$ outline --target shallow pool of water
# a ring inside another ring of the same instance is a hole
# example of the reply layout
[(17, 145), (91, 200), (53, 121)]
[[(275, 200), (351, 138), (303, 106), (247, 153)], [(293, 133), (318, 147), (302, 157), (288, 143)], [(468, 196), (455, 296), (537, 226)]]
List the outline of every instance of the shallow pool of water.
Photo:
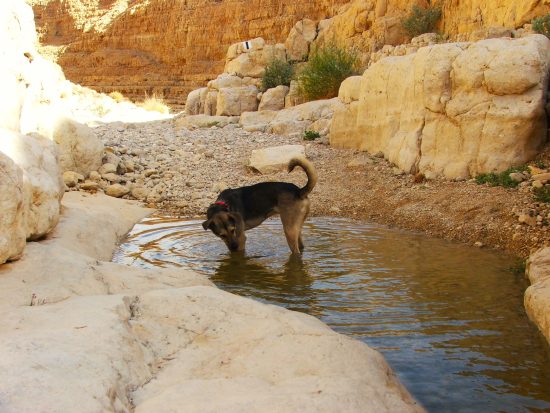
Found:
[(512, 270), (517, 261), (500, 254), (367, 223), (345, 219), (310, 218), (304, 228), (305, 252), (302, 259), (291, 260), (279, 220), (270, 220), (248, 233), (247, 252), (245, 257), (230, 256), (221, 241), (202, 229), (200, 221), (186, 221), (163, 217), (151, 217), (136, 226), (114, 256), (113, 261), (150, 268), (176, 266), (191, 269), (206, 274), (222, 289), (317, 316), (335, 330), (361, 340), (381, 351), (411, 393), (431, 412), (532, 412), (550, 411), (550, 353), (548, 345), (528, 319), (523, 308), (523, 293), (528, 284), (522, 274)]

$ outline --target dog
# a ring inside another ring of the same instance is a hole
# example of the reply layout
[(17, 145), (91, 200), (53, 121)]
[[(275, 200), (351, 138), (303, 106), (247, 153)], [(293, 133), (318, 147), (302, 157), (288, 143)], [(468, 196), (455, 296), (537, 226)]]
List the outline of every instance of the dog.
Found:
[(317, 183), (317, 173), (312, 163), (304, 158), (293, 158), (288, 165), (288, 173), (292, 172), (296, 166), (301, 167), (306, 173), (308, 180), (305, 186), (301, 188), (291, 183), (279, 182), (265, 182), (234, 189), (226, 189), (219, 194), (216, 201), (207, 208), (207, 219), (201, 224), (205, 230), (209, 229), (217, 236), (223, 240), (230, 252), (244, 252), (246, 240), (245, 231), (257, 227), (266, 219), (276, 214), (280, 215), (288, 245), (293, 254), (300, 254), (304, 248), (301, 232), (303, 224), (309, 213), (310, 203), (308, 196)]

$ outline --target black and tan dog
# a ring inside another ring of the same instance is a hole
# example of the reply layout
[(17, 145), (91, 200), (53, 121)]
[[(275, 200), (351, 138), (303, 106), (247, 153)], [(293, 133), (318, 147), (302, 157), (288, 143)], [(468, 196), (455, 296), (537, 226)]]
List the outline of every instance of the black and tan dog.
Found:
[(280, 215), (287, 241), (292, 253), (298, 254), (304, 249), (301, 233), (303, 224), (309, 212), (310, 202), (307, 196), (313, 189), (317, 181), (317, 174), (311, 162), (301, 158), (294, 158), (289, 162), (288, 169), (289, 173), (298, 165), (306, 172), (308, 180), (306, 185), (302, 189), (291, 183), (279, 182), (265, 182), (249, 186), (233, 189), (226, 189), (220, 193), (215, 203), (210, 206), (207, 211), (207, 220), (202, 223), (204, 230), (209, 229), (224, 241), (230, 251), (244, 251), (246, 239), (245, 231), (260, 225), (266, 219), (276, 214)]

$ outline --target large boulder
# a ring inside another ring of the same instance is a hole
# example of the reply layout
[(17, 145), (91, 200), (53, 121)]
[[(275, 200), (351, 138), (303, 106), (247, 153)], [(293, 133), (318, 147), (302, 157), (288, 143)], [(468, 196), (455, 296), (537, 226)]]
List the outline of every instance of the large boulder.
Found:
[(258, 106), (257, 96), (259, 92), (258, 88), (254, 86), (243, 86), (245, 87), (223, 88), (218, 91), (217, 98), (217, 103), (216, 116), (239, 116), (244, 112), (257, 110)]
[(39, 135), (32, 136), (22, 135), (16, 132), (5, 130), (0, 130), (0, 150), (12, 159), (23, 172), (23, 186), (25, 194), (25, 201), (24, 206), (26, 217), (25, 222), (26, 238), (30, 240), (41, 238), (52, 230), (59, 220), (61, 200), (64, 193), (64, 187), (60, 169), (56, 144), (48, 139)]
[(302, 145), (284, 145), (280, 146), (253, 150), (249, 160), (249, 166), (250, 168), (263, 174), (267, 174), (286, 170), (291, 159), (296, 158), (305, 158), (305, 147)]
[(92, 171), (97, 171), (101, 165), (104, 147), (91, 128), (68, 118), (61, 118), (56, 124), (53, 131), (53, 139), (59, 146), (61, 168), (64, 172), (68, 170), (74, 171), (86, 176)]
[(297, 22), (290, 32), (285, 42), (285, 46), (287, 50), (287, 59), (295, 61), (302, 61), (307, 59), (309, 52), (310, 44), (313, 42), (317, 35), (317, 24), (312, 20), (308, 19), (304, 19)]
[[(263, 74), (266, 66), (273, 60), (279, 60), (286, 61), (286, 51), (285, 46), (281, 44), (271, 45), (265, 45), (265, 41), (260, 37), (251, 41), (237, 43), (231, 46), (228, 50), (224, 72), (230, 74), (238, 75), (240, 77), (260, 78)], [(245, 43), (248, 44), (248, 49)]]
[(546, 338), (550, 343), (550, 247), (545, 247), (532, 254), (527, 261), (526, 269), (526, 273), (532, 285), (526, 290), (525, 297), (525, 305), (528, 316), (535, 323)]
[(285, 98), (289, 91), (289, 86), (280, 85), (276, 87), (268, 89), (263, 93), (258, 109), (259, 111), (268, 110), (275, 111), (283, 109), (285, 106)]
[(315, 122), (321, 119), (331, 119), (335, 111), (344, 106), (337, 97), (332, 99), (313, 101), (288, 108), (277, 112), (276, 116), (267, 128), (267, 132), (282, 135), (298, 135), (303, 133)]
[(200, 88), (190, 92), (187, 96), (185, 107), (185, 113), (188, 115), (193, 115), (202, 114), (201, 94), (208, 88)]
[(23, 181), (23, 171), (15, 164), (11, 158), (0, 151), (0, 255), (0, 264), (10, 260), (18, 258), (24, 250), (27, 230), (26, 225), (25, 195)]
[(359, 100), (362, 78), (362, 76), (352, 76), (345, 79), (341, 84), (339, 90), (338, 96), (342, 102), (347, 104)]
[(275, 117), (278, 113), (276, 111), (264, 110), (265, 111), (249, 112), (243, 112), (240, 117), (239, 123), (244, 130), (251, 132), (259, 131), (260, 132), (264, 132), (269, 124)]
[(330, 135), (331, 145), (366, 150), (372, 153), (381, 152), (393, 163), (406, 172), (421, 172), (427, 177), (467, 178), (481, 173), (502, 171), (512, 166), (523, 164), (535, 156), (546, 138), (546, 115), (544, 109), (550, 59), (550, 41), (540, 34), (518, 39), (507, 38), (486, 40), (475, 43), (452, 43), (429, 46), (405, 56), (384, 58), (363, 73), (358, 107), (342, 109), (335, 116)]

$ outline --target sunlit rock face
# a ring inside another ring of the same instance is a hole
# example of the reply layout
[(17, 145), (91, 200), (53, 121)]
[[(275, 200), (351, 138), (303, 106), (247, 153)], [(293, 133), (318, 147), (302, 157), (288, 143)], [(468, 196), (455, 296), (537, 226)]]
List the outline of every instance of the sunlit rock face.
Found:
[(467, 178), (480, 173), (498, 172), (531, 160), (538, 152), (546, 137), (546, 115), (544, 110), (550, 60), (550, 41), (541, 34), (517, 39), (506, 38), (485, 40), (474, 43), (450, 43), (425, 47), (410, 55), (389, 57), (377, 62), (363, 73), (358, 99), (346, 91), (349, 82), (344, 83), (340, 95), (342, 100), (351, 102), (335, 114), (331, 129), (331, 144), (338, 147), (356, 148), (374, 153), (381, 152), (401, 169), (411, 173), (421, 172), (428, 177)]

